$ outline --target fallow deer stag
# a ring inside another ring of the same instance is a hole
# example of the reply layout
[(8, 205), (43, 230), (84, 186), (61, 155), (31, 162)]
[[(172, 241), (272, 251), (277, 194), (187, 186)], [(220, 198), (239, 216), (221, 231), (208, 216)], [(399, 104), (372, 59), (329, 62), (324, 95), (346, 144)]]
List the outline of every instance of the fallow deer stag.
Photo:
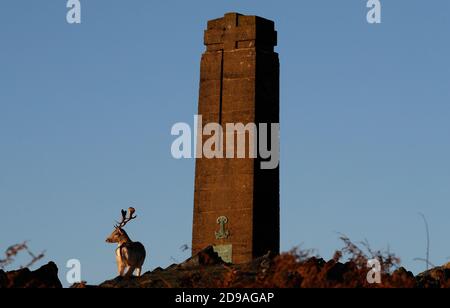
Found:
[(144, 246), (139, 242), (133, 242), (128, 235), (123, 229), (128, 222), (138, 217), (134, 216), (135, 210), (131, 206), (128, 210), (128, 218), (126, 210), (121, 210), (122, 220), (119, 224), (115, 225), (115, 228), (111, 235), (106, 240), (107, 243), (117, 243), (118, 247), (116, 250), (116, 258), (119, 275), (124, 277), (124, 271), (128, 268), (125, 277), (131, 277), (136, 270), (138, 276), (140, 276), (143, 264), (145, 260), (146, 254)]

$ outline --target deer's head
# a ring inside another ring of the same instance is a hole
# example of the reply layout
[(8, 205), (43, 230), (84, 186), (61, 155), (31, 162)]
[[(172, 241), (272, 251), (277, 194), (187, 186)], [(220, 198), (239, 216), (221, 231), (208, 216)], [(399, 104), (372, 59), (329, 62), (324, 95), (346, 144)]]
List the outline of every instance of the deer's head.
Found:
[(127, 234), (123, 229), (128, 222), (138, 217), (132, 215), (136, 212), (134, 208), (130, 207), (128, 210), (128, 216), (127, 218), (127, 213), (125, 210), (121, 210), (122, 219), (120, 223), (119, 223), (114, 226), (114, 230), (111, 234), (106, 240), (107, 243), (117, 243), (121, 244), (130, 241), (130, 239)]

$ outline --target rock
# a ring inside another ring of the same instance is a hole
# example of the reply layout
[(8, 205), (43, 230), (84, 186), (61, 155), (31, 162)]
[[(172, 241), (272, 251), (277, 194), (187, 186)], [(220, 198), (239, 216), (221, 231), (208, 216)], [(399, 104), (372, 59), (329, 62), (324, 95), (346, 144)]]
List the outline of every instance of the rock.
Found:
[(175, 263), (172, 264), (165, 269), (166, 270), (172, 270), (177, 269), (179, 265)]
[(415, 277), (413, 273), (409, 271), (408, 271), (403, 267), (401, 267), (396, 270), (389, 276), (384, 278), (388, 281), (386, 281), (386, 285), (392, 288), (416, 288), (417, 286), (417, 282)]
[(158, 267), (154, 269), (153, 272), (155, 273), (164, 271), (164, 269), (160, 267)]
[(204, 249), (194, 256), (188, 259), (184, 262), (179, 265), (178, 264), (178, 268), (183, 269), (197, 268), (200, 266), (209, 266), (214, 265), (225, 264), (225, 263), (221, 258), (214, 250), (212, 246), (208, 246), (208, 247)]
[(328, 262), (327, 262), (324, 267), (324, 271), (326, 272), (326, 279), (331, 281), (342, 282), (344, 281), (344, 275), (347, 270), (347, 266), (339, 262), (337, 262), (333, 260), (332, 260)]
[(73, 285), (69, 288), (80, 289), (97, 288), (99, 287), (88, 285), (87, 286), (87, 282), (83, 281), (82, 282), (73, 284)]
[(407, 271), (404, 267), (400, 267), (392, 273), (392, 276), (395, 277), (399, 277), (406, 278), (410, 279), (410, 278), (414, 279), (414, 275), (411, 271)]
[(311, 258), (307, 260), (304, 264), (305, 266), (314, 267), (319, 271), (321, 270), (326, 263), (326, 262), (323, 258), (311, 257)]
[(6, 288), (7, 286), (7, 278), (8, 280), (6, 273), (2, 270), (0, 270), (0, 288)]
[(433, 288), (450, 287), (450, 271), (449, 264), (434, 268), (431, 269), (420, 274), (416, 277), (418, 287), (423, 288)]
[(62, 288), (62, 285), (58, 277), (58, 269), (55, 263), (51, 262), (35, 271), (31, 271), (27, 268), (22, 269), (8, 272), (3, 275), (0, 272), (0, 286), (8, 288)]
[(424, 275), (420, 274), (420, 275), (416, 277), (417, 282), (417, 286), (420, 288), (439, 288), (440, 286), (439, 281), (438, 281), (434, 279), (429, 275)]
[(140, 288), (142, 284), (142, 280), (144, 279), (145, 275), (145, 273), (143, 276), (139, 277), (121, 277), (119, 276), (112, 280), (106, 281), (98, 286), (101, 288)]

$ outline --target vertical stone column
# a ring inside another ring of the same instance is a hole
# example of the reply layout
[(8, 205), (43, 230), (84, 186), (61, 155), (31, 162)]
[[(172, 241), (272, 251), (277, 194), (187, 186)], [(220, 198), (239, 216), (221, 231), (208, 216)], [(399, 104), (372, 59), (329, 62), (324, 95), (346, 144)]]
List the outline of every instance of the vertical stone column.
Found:
[[(270, 251), (279, 253), (279, 168), (271, 170), (262, 170), (260, 166), (261, 158), (250, 158), (248, 154), (249, 141), (247, 137), (246, 158), (232, 158), (217, 159), (197, 158), (196, 165), (192, 250), (193, 254), (212, 244), (225, 261), (238, 264), (247, 262)], [(222, 18), (209, 21), (204, 40), (206, 48), (201, 61), (201, 68), (199, 102), (199, 114), (203, 119), (203, 127), (209, 123), (219, 123), (225, 129), (227, 123), (256, 123), (275, 123), (279, 123), (279, 65), (278, 54), (273, 51), (278, 39), (273, 22), (256, 16), (246, 16), (235, 13), (228, 13)], [(203, 136), (203, 140), (197, 140), (202, 144), (211, 136)], [(226, 149), (222, 149), (225, 157)], [(228, 134), (224, 132), (225, 140)]]

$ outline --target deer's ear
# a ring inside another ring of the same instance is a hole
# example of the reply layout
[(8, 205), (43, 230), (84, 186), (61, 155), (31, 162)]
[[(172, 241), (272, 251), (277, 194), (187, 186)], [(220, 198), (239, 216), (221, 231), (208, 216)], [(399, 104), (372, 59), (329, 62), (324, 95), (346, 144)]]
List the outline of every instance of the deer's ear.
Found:
[(123, 230), (122, 232), (121, 228), (117, 228), (117, 230), (119, 234), (123, 234)]

